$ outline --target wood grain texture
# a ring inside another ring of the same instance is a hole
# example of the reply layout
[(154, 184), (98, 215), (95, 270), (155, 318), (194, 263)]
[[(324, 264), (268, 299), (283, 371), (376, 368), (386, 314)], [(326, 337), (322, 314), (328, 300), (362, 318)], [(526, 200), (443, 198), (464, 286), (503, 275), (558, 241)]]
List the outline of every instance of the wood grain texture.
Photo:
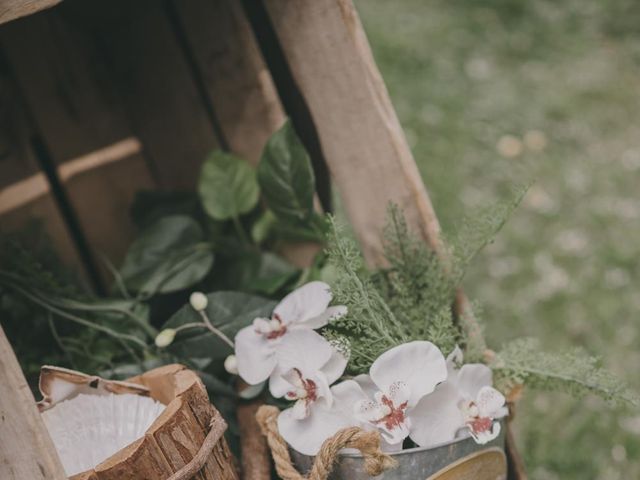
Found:
[(506, 480), (507, 476), (507, 463), (505, 454), (500, 448), (492, 448), (471, 454), (457, 461), (431, 476), (426, 480)]
[(52, 7), (61, 2), (61, 0), (0, 0), (0, 24), (25, 16), (30, 15), (39, 11)]
[(174, 0), (174, 4), (191, 51), (197, 64), (197, 69), (218, 123), (226, 146), (230, 150), (256, 165), (268, 138), (284, 123), (285, 115), (269, 71), (266, 66), (240, 2), (236, 0)]
[[(67, 4), (63, 3), (59, 8), (6, 25), (0, 31), (0, 41), (18, 81), (42, 142), (46, 157), (44, 161), (51, 163), (53, 168), (61, 168), (68, 162), (132, 137), (133, 133), (118, 93), (109, 80), (108, 67), (93, 34), (87, 25), (73, 16)], [(154, 184), (144, 158), (139, 152), (70, 178), (64, 183), (67, 198), (95, 259), (104, 254), (117, 264), (122, 257), (133, 235), (133, 226), (127, 213), (136, 191), (142, 188), (151, 188)], [(103, 269), (103, 278), (109, 277)]]
[[(210, 428), (221, 434), (226, 428), (226, 423), (219, 413), (209, 402), (205, 387), (197, 375), (182, 365), (173, 364), (155, 369), (127, 380), (147, 387), (152, 398), (167, 404), (166, 408), (147, 431), (144, 437), (121, 450), (91, 470), (75, 476), (70, 480), (165, 480), (190, 462), (198, 453)], [(225, 439), (221, 436), (215, 444), (204, 465), (192, 479), (196, 480), (238, 480), (234, 459), (230, 452)]]
[(20, 95), (19, 89), (6, 64), (0, 61), (0, 230), (4, 233), (22, 230), (33, 222), (39, 222), (51, 240), (61, 259), (68, 265), (76, 269), (82, 278), (84, 271), (76, 250), (72, 237), (53, 196), (48, 180), (40, 168), (31, 140), (35, 134), (33, 126), (27, 117), (26, 108)]
[(1, 326), (0, 327), (0, 477), (4, 480), (65, 480), (66, 476), (36, 406), (34, 398), (28, 386), (15, 356)]
[(404, 209), (409, 225), (422, 235), (431, 245), (438, 245), (440, 229), (438, 222), (383, 82), (374, 61), (360, 22), (351, 2), (343, 0), (300, 0), (293, 9), (286, 0), (265, 0), (265, 4), (295, 80), (305, 99), (318, 132), (323, 152), (333, 178), (338, 187), (351, 223), (361, 244), (365, 257), (371, 265), (384, 262), (380, 233), (385, 221), (385, 213), (388, 202), (394, 202)]
[(132, 2), (125, 0), (102, 0), (76, 7), (76, 15), (89, 25), (103, 47), (103, 52), (109, 59), (110, 75), (123, 99), (135, 133), (142, 141), (160, 186), (166, 188), (193, 189), (203, 161), (207, 153), (220, 145), (216, 136), (212, 118), (196, 82), (188, 56), (182, 47), (180, 35), (165, 7), (165, 3), (154, 0), (139, 0)]

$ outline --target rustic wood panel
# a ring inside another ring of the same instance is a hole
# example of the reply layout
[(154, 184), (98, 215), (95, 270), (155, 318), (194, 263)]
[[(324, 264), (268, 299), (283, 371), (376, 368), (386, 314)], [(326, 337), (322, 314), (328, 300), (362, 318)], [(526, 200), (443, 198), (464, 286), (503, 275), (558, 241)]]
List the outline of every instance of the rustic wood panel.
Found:
[(0, 24), (25, 16), (30, 15), (44, 9), (49, 8), (59, 3), (62, 0), (2, 0), (0, 3)]
[(52, 241), (62, 260), (67, 264), (75, 267), (82, 276), (84, 271), (68, 228), (63, 219), (52, 195), (51, 189), (45, 175), (40, 169), (31, 141), (35, 134), (26, 114), (25, 107), (21, 101), (19, 91), (7, 68), (5, 62), (0, 59), (0, 224), (3, 232), (17, 231), (25, 227), (32, 221), (42, 222), (42, 226)]
[[(57, 9), (11, 23), (0, 29), (0, 40), (21, 88), (51, 162), (59, 168), (97, 150), (105, 149), (133, 135), (118, 95), (112, 88), (102, 56), (91, 32), (87, 26), (71, 17), (65, 3)], [(95, 258), (104, 253), (116, 263), (121, 259), (132, 236), (133, 227), (127, 213), (134, 194), (139, 188), (151, 188), (154, 184), (142, 155), (135, 152), (131, 155), (111, 159), (100, 166), (72, 176), (64, 182), (66, 195)]]
[(373, 264), (382, 262), (383, 256), (380, 234), (388, 202), (392, 201), (404, 209), (409, 224), (434, 246), (439, 244), (440, 227), (383, 82), (374, 61), (361, 25), (351, 2), (344, 0), (300, 0), (293, 9), (287, 0), (264, 0), (265, 5), (285, 54), (295, 81), (305, 99), (318, 132), (322, 148), (332, 176), (338, 187), (348, 215), (368, 261)]
[(0, 327), (0, 476), (4, 480), (65, 480), (66, 476), (36, 406), (35, 402), (15, 356), (1, 326)]
[(194, 78), (192, 70), (163, 2), (153, 0), (117, 1), (96, 1), (90, 5), (75, 4), (75, 14), (91, 27), (103, 47), (103, 52), (109, 59), (110, 76), (114, 79), (123, 99), (134, 130), (145, 146), (145, 151), (151, 160), (160, 186), (171, 188), (189, 189), (193, 188), (205, 155), (219, 145), (215, 132), (211, 115)]
[(213, 108), (227, 148), (256, 164), (267, 140), (284, 123), (285, 115), (270, 74), (263, 59), (240, 2), (236, 0), (174, 0), (174, 5), (191, 51), (197, 64), (197, 70)]

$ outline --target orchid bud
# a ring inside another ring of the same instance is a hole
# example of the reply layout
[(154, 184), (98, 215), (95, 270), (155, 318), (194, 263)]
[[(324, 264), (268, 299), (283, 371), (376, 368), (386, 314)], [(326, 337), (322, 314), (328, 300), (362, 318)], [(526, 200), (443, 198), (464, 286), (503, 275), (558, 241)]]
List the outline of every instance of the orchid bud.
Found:
[(201, 292), (193, 292), (190, 296), (190, 303), (193, 309), (199, 312), (205, 310), (208, 304), (208, 300), (205, 294)]
[(170, 345), (173, 341), (176, 335), (176, 330), (171, 328), (162, 330), (156, 337), (155, 342), (156, 346), (160, 348), (164, 348)]
[(227, 356), (224, 362), (224, 367), (227, 372), (233, 375), (237, 375), (238, 373), (237, 361), (236, 356), (232, 354), (232, 355)]

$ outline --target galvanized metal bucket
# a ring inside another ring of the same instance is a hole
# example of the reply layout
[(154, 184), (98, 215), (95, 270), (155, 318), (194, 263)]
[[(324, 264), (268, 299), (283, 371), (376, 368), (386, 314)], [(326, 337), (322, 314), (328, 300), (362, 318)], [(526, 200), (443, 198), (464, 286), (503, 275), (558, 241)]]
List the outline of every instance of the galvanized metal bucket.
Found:
[[(505, 435), (506, 425), (502, 424), (501, 433), (496, 439), (484, 445), (479, 445), (469, 435), (431, 448), (413, 448), (390, 454), (398, 463), (398, 467), (374, 478), (388, 480), (430, 480), (441, 479), (505, 480), (507, 473), (507, 467), (505, 451)], [(340, 458), (329, 480), (366, 480), (372, 478), (365, 473), (363, 456), (358, 453), (341, 453)], [(313, 464), (314, 458), (291, 450), (292, 458), (298, 470), (303, 473), (307, 473)]]

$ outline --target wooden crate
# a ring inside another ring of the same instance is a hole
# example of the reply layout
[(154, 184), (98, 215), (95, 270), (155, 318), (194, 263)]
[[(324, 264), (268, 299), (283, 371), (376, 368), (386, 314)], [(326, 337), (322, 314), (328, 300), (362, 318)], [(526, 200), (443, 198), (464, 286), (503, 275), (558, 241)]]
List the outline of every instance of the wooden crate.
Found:
[[(65, 0), (49, 10), (33, 13), (56, 4), (60, 0), (0, 0), (0, 39), (0, 224), (3, 230), (17, 228), (38, 216), (63, 256), (97, 291), (103, 289), (108, 276), (100, 260), (104, 254), (118, 264), (133, 234), (127, 211), (137, 190), (148, 188), (191, 189), (205, 153), (217, 147), (238, 153), (255, 164), (265, 142), (289, 115), (311, 154), (319, 183), (319, 197), (328, 209), (330, 172), (369, 264), (382, 262), (380, 235), (387, 205), (391, 200), (404, 209), (409, 224), (439, 250), (439, 224), (373, 57), (357, 14), (350, 0)], [(6, 339), (0, 338), (1, 375), (12, 378), (12, 390), (0, 390), (0, 410), (15, 412), (9, 417), (22, 455), (14, 459), (0, 441), (0, 454), (8, 459), (0, 468), (15, 468), (12, 478), (60, 479), (60, 469)], [(265, 472), (264, 456), (254, 455), (244, 458), (246, 472)], [(525, 478), (516, 457), (512, 457), (513, 478)], [(260, 442), (246, 447), (256, 451), (265, 448)], [(467, 307), (463, 294), (459, 296), (458, 308)]]

